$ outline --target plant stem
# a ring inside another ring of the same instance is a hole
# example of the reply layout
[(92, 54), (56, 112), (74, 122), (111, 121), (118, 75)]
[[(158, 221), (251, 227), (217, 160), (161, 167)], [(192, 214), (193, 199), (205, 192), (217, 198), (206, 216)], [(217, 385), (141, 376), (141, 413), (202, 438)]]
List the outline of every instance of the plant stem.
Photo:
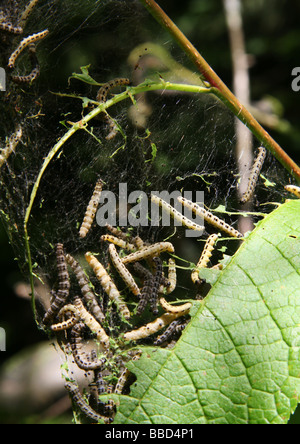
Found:
[(182, 48), (197, 68), (211, 85), (215, 93), (219, 98), (252, 132), (263, 145), (267, 148), (298, 182), (300, 182), (300, 168), (287, 154), (279, 145), (256, 120), (252, 115), (238, 100), (191, 43), (187, 38), (154, 0), (140, 0), (161, 26), (169, 32), (175, 40)]

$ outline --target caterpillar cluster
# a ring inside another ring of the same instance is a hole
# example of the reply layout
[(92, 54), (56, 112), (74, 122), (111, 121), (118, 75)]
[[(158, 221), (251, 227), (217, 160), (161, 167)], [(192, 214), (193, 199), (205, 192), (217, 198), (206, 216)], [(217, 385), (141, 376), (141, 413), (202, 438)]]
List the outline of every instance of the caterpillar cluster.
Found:
[[(8, 68), (12, 71), (15, 67), (17, 60), (24, 50), (28, 48), (32, 69), (28, 75), (11, 75), (11, 79), (14, 83), (21, 84), (30, 84), (37, 79), (40, 73), (40, 68), (36, 54), (36, 44), (41, 40), (45, 38), (49, 33), (48, 29), (46, 29), (23, 38), (16, 48), (11, 54), (8, 61)], [(27, 21), (27, 20), (37, 4), (39, 0), (31, 0), (20, 15), (18, 19), (18, 24), (15, 26), (3, 17), (1, 17), (0, 24), (0, 32), (6, 33), (14, 36), (23, 34), (24, 27)]]
[[(78, 410), (90, 421), (108, 423), (113, 421), (115, 410), (113, 401), (92, 403), (92, 397), (99, 399), (99, 395), (112, 393), (121, 394), (130, 388), (131, 373), (126, 366), (127, 361), (139, 359), (141, 352), (133, 348), (135, 342), (154, 335), (177, 319), (186, 319), (192, 304), (188, 303), (180, 305), (167, 302), (165, 298), (176, 286), (176, 263), (171, 257), (168, 263), (169, 270), (168, 277), (164, 276), (163, 260), (159, 257), (169, 251), (174, 252), (174, 248), (161, 243), (146, 245), (139, 237), (126, 239), (140, 254), (130, 259), (128, 267), (121, 254), (126, 249), (118, 250), (115, 241), (117, 237), (108, 234), (106, 238), (111, 263), (109, 267), (104, 266), (93, 253), (87, 252), (84, 256), (87, 265), (95, 276), (98, 286), (96, 294), (85, 268), (69, 253), (65, 253), (64, 244), (56, 244), (57, 290), (52, 292), (50, 304), (42, 319), (43, 326), (56, 336), (60, 345), (70, 350), (74, 364), (80, 369), (92, 376), (91, 390), (87, 397), (83, 397), (75, 380), (68, 380), (65, 386)], [(141, 314), (146, 308), (149, 304), (149, 311), (157, 318), (138, 328), (131, 328), (131, 318), (134, 313)], [(124, 296), (118, 288), (117, 283), (111, 275), (111, 270), (116, 271), (118, 279), (122, 281), (127, 292), (133, 294), (129, 306)], [(87, 340), (93, 341), (92, 351), (87, 348)], [(114, 232), (126, 244), (123, 233)], [(173, 333), (178, 335), (180, 331), (179, 326)], [(119, 321), (108, 321), (117, 317)], [(107, 382), (111, 378), (116, 383)], [(170, 337), (172, 333), (167, 333), (166, 338)], [(128, 256), (133, 253), (127, 250)], [(77, 288), (73, 288), (73, 280)]]

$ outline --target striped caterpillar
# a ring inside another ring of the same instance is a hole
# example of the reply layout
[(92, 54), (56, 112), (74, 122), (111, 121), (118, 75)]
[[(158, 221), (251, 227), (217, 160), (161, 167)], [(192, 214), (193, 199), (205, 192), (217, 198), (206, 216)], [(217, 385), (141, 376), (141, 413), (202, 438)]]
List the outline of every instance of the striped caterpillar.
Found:
[(300, 198), (300, 187), (293, 185), (287, 185), (283, 188), (285, 188), (285, 190), (295, 195), (296, 197)]
[(9, 138), (6, 144), (6, 148), (0, 151), (0, 169), (9, 157), (15, 150), (22, 137), (23, 132), (21, 126), (19, 126), (16, 130)]
[(59, 319), (62, 319), (66, 313), (71, 313), (71, 317), (68, 319), (61, 322), (57, 324), (52, 324), (50, 328), (54, 332), (66, 330), (74, 326), (78, 321), (80, 317), (79, 313), (77, 309), (74, 305), (70, 304), (66, 305), (59, 311), (58, 316)]
[(23, 33), (23, 31), (22, 27), (14, 27), (11, 23), (1, 22), (0, 23), (0, 31), (2, 31), (17, 35), (19, 35)]
[(49, 33), (47, 29), (43, 31), (32, 35), (23, 39), (16, 50), (12, 53), (10, 57), (8, 63), (8, 67), (12, 69), (15, 65), (16, 61), (19, 56), (27, 46), (40, 40), (46, 37)]
[(110, 244), (109, 247), (109, 251), (112, 262), (114, 266), (125, 283), (134, 295), (140, 298), (140, 290), (135, 281), (133, 277), (129, 271), (122, 262), (121, 258), (119, 256), (114, 244)]
[(90, 253), (86, 253), (85, 256), (87, 261), (93, 270), (102, 287), (109, 297), (111, 301), (115, 303), (120, 311), (121, 315), (123, 315), (125, 319), (130, 319), (130, 312), (128, 308), (122, 298), (116, 286), (101, 263)]
[(22, 13), (20, 18), (19, 22), (23, 27), (29, 16), (34, 8), (38, 2), (40, 0), (31, 0)]
[(191, 278), (194, 284), (201, 284), (201, 280), (199, 278), (199, 269), (203, 268), (207, 268), (206, 267), (211, 256), (214, 248), (214, 245), (219, 236), (219, 234), (213, 234), (208, 237), (208, 238), (205, 244), (203, 251), (195, 269), (193, 271), (191, 275)]
[(94, 317), (101, 323), (105, 322), (105, 317), (96, 299), (95, 295), (92, 291), (90, 287), (88, 278), (83, 270), (79, 264), (71, 255), (67, 254), (66, 256), (66, 260), (68, 264), (72, 269), (76, 277), (86, 304), (88, 308), (91, 312)]
[(109, 347), (109, 338), (106, 333), (105, 331), (98, 321), (87, 311), (79, 297), (75, 297), (74, 300), (74, 304), (78, 311), (81, 319), (94, 334), (95, 334), (98, 341), (103, 347), (104, 349), (108, 349)]
[[(121, 394), (127, 381), (128, 377), (129, 376), (131, 372), (126, 368), (125, 368), (120, 375), (114, 390), (115, 395), (116, 394)], [(135, 361), (139, 359), (141, 355), (141, 352), (138, 352), (133, 356), (132, 361)]]
[(183, 225), (190, 229), (201, 232), (201, 234), (204, 230), (204, 226), (201, 226), (192, 221), (183, 215), (169, 204), (159, 197), (155, 195), (151, 194), (151, 201), (162, 207), (165, 211), (169, 212), (173, 219), (179, 222)]
[(260, 147), (258, 148), (259, 152), (256, 159), (255, 160), (249, 176), (248, 185), (247, 189), (243, 194), (242, 198), (240, 199), (240, 203), (243, 204), (247, 203), (253, 195), (259, 176), (261, 170), (266, 156), (267, 151), (264, 147)]
[(132, 244), (120, 238), (110, 235), (102, 235), (101, 238), (102, 241), (106, 241), (114, 244), (125, 250), (133, 252), (136, 251), (137, 248)]
[(98, 359), (92, 359), (92, 355), (88, 356), (84, 350), (83, 352), (82, 335), (82, 330), (84, 329), (84, 325), (81, 321), (72, 327), (71, 334), (71, 340), (70, 342), (73, 356), (75, 362), (79, 368), (87, 371), (94, 370), (102, 368), (106, 361), (106, 358)]
[(154, 342), (154, 346), (158, 346), (162, 344), (168, 340), (174, 333), (180, 333), (186, 326), (189, 321), (189, 320), (182, 322), (180, 318), (172, 322), (167, 328), (162, 335), (158, 336)]
[(150, 308), (153, 314), (156, 315), (158, 314), (157, 302), (160, 285), (162, 281), (162, 264), (161, 260), (157, 257), (154, 257), (153, 260), (154, 263), (156, 268), (155, 273), (153, 279), (152, 287), (149, 299), (150, 304)]
[(37, 66), (31, 71), (31, 73), (25, 76), (12, 76), (11, 78), (13, 82), (18, 84), (31, 83), (39, 77), (40, 73), (40, 68), (41, 67)]
[(238, 231), (225, 222), (214, 215), (208, 211), (198, 205), (197, 204), (182, 197), (178, 197), (178, 200), (185, 206), (200, 216), (203, 216), (206, 221), (217, 228), (218, 228), (233, 237), (240, 238), (244, 236)]
[(137, 251), (130, 254), (122, 259), (123, 264), (134, 262), (137, 262), (141, 260), (146, 259), (150, 257), (156, 256), (164, 252), (174, 253), (174, 248), (172, 244), (168, 242), (160, 242), (158, 243), (144, 247)]
[[(117, 78), (115, 79), (110, 81), (104, 84), (99, 90), (97, 94), (96, 100), (100, 103), (102, 103), (106, 102), (109, 91), (113, 88), (119, 86), (123, 86), (128, 85), (130, 84), (130, 80), (126, 78)], [(116, 124), (114, 120), (109, 116), (107, 112), (105, 114), (105, 118), (109, 126), (110, 130), (109, 134), (106, 136), (106, 140), (111, 140), (116, 136), (118, 129)]]
[(43, 319), (43, 324), (49, 324), (63, 306), (64, 306), (69, 295), (70, 283), (67, 265), (65, 258), (63, 244), (58, 243), (56, 247), (57, 266), (58, 274), (58, 288), (57, 292), (54, 296), (53, 300)]
[(101, 179), (99, 179), (96, 184), (91, 198), (89, 203), (87, 207), (83, 222), (80, 228), (79, 232), (79, 236), (82, 238), (86, 237), (91, 227), (96, 214), (99, 203), (103, 185), (103, 183)]
[(150, 298), (150, 295), (152, 290), (154, 277), (151, 272), (138, 263), (133, 264), (133, 268), (135, 272), (144, 282), (143, 281), (143, 286), (140, 297), (139, 303), (137, 309), (137, 315), (141, 315), (143, 312)]
[[(176, 264), (174, 259), (170, 258), (168, 264), (168, 277), (166, 285), (166, 293), (168, 294), (172, 293), (175, 289), (177, 284), (177, 277), (176, 268)], [(162, 293), (164, 292), (164, 288), (160, 288), (159, 292)]]
[(111, 419), (107, 417), (101, 415), (94, 411), (85, 401), (82, 396), (78, 387), (78, 386), (71, 382), (67, 382), (65, 385), (66, 390), (71, 394), (72, 400), (77, 406), (81, 412), (91, 419), (97, 422), (103, 421), (106, 424), (110, 423)]

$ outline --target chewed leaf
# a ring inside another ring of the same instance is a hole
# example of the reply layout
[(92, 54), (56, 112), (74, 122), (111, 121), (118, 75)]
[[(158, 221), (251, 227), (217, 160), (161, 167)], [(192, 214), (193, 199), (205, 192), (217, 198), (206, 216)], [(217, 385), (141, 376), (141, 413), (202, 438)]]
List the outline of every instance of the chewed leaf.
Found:
[(69, 83), (71, 78), (76, 79), (88, 84), (96, 86), (100, 86), (103, 84), (99, 83), (92, 78), (89, 73), (89, 69), (90, 65), (88, 65), (86, 66), (80, 67), (81, 73), (81, 74), (75, 72), (71, 74), (73, 75), (69, 77)]
[(120, 405), (115, 419), (115, 423), (175, 423), (179, 424), (206, 423), (286, 423), (297, 405), (300, 393), (300, 362), (299, 357), (300, 335), (300, 201), (291, 201), (281, 206), (265, 218), (250, 235), (220, 275), (203, 303), (195, 302), (196, 313), (191, 312), (192, 318), (175, 347), (170, 350), (147, 348), (139, 361), (130, 363), (130, 369), (135, 373), (137, 380), (131, 389), (130, 396), (120, 396)]

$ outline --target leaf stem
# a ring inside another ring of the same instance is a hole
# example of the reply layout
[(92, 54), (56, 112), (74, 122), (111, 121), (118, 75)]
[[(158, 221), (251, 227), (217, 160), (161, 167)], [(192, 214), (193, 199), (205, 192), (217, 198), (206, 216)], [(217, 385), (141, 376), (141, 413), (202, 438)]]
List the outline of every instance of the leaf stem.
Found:
[(256, 120), (248, 110), (243, 106), (210, 66), (193, 45), (155, 1), (156, 0), (140, 0), (141, 2), (164, 29), (168, 31), (185, 52), (197, 68), (214, 89), (214, 92), (219, 98), (252, 132), (263, 145), (267, 148), (298, 182), (300, 182), (300, 168), (268, 133)]

